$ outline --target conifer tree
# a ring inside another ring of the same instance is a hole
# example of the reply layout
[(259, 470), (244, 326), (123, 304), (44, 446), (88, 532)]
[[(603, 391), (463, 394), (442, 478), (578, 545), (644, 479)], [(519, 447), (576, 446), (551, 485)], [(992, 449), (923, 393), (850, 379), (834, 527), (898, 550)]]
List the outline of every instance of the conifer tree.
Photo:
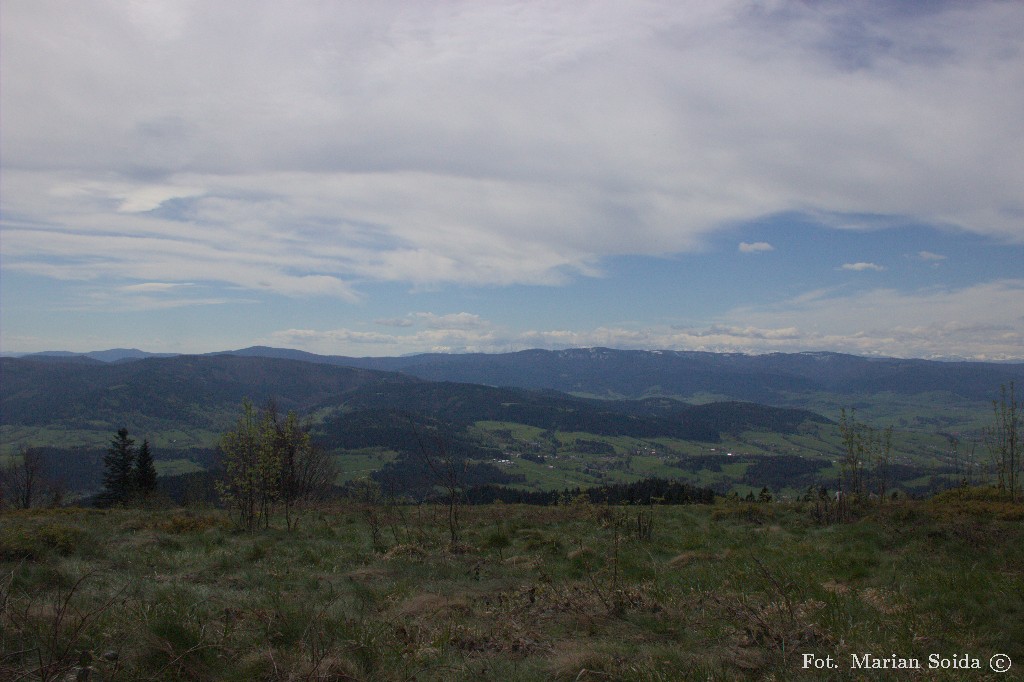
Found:
[(135, 484), (137, 492), (140, 498), (145, 499), (151, 495), (156, 491), (157, 483), (157, 473), (155, 467), (154, 460), (147, 440), (144, 440), (139, 450), (136, 458), (135, 475)]
[(99, 503), (103, 506), (127, 505), (134, 496), (136, 491), (135, 463), (136, 455), (134, 440), (128, 437), (128, 432), (126, 428), (121, 428), (113, 440), (104, 459), (103, 491), (100, 495)]

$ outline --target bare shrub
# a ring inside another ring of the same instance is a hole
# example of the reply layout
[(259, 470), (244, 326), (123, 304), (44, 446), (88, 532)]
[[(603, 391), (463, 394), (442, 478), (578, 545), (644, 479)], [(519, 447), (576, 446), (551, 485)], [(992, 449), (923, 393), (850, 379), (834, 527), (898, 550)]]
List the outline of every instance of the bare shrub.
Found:
[(85, 573), (67, 588), (58, 588), (48, 599), (37, 594), (14, 590), (15, 571), (12, 571), (0, 588), (0, 651), (4, 652), (0, 662), (0, 677), (12, 679), (37, 679), (46, 682), (63, 679), (69, 673), (87, 665), (79, 656), (80, 643), (86, 631), (113, 605), (125, 588), (118, 590), (105, 599), (97, 600), (94, 595), (87, 595), (84, 585), (95, 573)]

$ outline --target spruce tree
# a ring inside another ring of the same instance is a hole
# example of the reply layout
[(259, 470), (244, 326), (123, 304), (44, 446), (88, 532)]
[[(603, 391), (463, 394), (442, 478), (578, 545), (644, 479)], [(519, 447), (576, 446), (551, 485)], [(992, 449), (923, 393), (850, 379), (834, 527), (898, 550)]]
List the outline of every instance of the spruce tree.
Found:
[(117, 432), (117, 436), (112, 441), (104, 460), (105, 471), (103, 477), (104, 490), (100, 495), (99, 503), (103, 506), (125, 505), (133, 498), (135, 491), (135, 473), (134, 468), (136, 455), (134, 440), (128, 437), (128, 432), (126, 428), (122, 428)]
[(157, 483), (157, 474), (154, 463), (154, 460), (149, 447), (148, 440), (144, 440), (139, 450), (136, 458), (135, 473), (135, 487), (140, 498), (145, 499), (151, 495), (156, 491)]

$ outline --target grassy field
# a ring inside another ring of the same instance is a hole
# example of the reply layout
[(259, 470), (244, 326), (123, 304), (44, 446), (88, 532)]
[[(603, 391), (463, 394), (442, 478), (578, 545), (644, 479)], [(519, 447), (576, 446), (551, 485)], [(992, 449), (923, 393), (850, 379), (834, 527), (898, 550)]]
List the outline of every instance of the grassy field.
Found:
[[(830, 393), (792, 395), (789, 400), (781, 399), (779, 404), (813, 411), (836, 420), (841, 410), (855, 408), (858, 418), (879, 429), (892, 425), (897, 430), (968, 432), (979, 430), (988, 424), (992, 416), (992, 404), (988, 401), (969, 401), (948, 392), (934, 391), (908, 395), (885, 392), (838, 396)], [(992, 399), (998, 398), (998, 394), (994, 391)]]
[[(6, 425), (0, 426), (0, 456), (17, 454), (22, 447), (93, 448), (106, 449), (117, 430), (101, 424), (91, 429)], [(192, 447), (213, 447), (220, 439), (220, 432), (201, 429), (168, 428), (156, 430), (132, 431), (133, 435), (140, 433), (140, 438), (148, 438), (152, 447), (162, 450), (182, 450)]]
[[(838, 464), (844, 457), (838, 425), (806, 423), (797, 433), (750, 431), (724, 435), (722, 442), (712, 443), (663, 438), (645, 439), (580, 432), (547, 431), (513, 422), (481, 422), (469, 427), (468, 436), (502, 455), (492, 463), (513, 477), (511, 486), (533, 490), (554, 490), (637, 481), (651, 476), (685, 481), (693, 485), (711, 487), (722, 494), (733, 489), (742, 495), (768, 484), (776, 496), (794, 498), (805, 493), (811, 479), (832, 488), (840, 473)], [(934, 431), (896, 430), (893, 439), (894, 463), (914, 468), (913, 473), (897, 484), (917, 494), (927, 494), (957, 482), (946, 438)], [(189, 444), (215, 445), (216, 434), (171, 432), (151, 438), (160, 475), (169, 476), (197, 471), (205, 464), (190, 457), (182, 447)], [(331, 450), (339, 469), (338, 484), (367, 477), (398, 457), (395, 451), (380, 447), (355, 450)], [(751, 461), (763, 456), (815, 460), (826, 464), (815, 476), (788, 480), (783, 476), (764, 480), (759, 473), (746, 476)], [(111, 433), (22, 430), (4, 426), (4, 436), (35, 436), (37, 445), (65, 446), (80, 442), (100, 452), (108, 446)], [(0, 449), (0, 467), (18, 457), (14, 448)], [(987, 451), (977, 447), (976, 458), (983, 465), (988, 463)], [(692, 459), (710, 456), (708, 467), (695, 466)], [(736, 463), (722, 464), (719, 460), (732, 452)], [(985, 481), (982, 468), (975, 480)], [(69, 451), (69, 456), (81, 456), (81, 452)]]
[[(504, 449), (510, 458), (501, 466), (510, 474), (523, 476), (525, 480), (516, 487), (545, 490), (633, 481), (652, 476), (683, 480), (694, 485), (712, 487), (720, 491), (735, 490), (745, 494), (750, 487), (760, 488), (765, 482), (743, 481), (748, 463), (739, 463), (703, 469), (680, 465), (680, 458), (733, 455), (746, 460), (767, 455), (805, 458), (824, 462), (829, 466), (821, 470), (820, 480), (830, 485), (840, 476), (839, 465), (845, 455), (838, 424), (807, 424), (795, 433), (748, 431), (725, 435), (720, 443), (711, 443), (664, 438), (644, 439), (579, 432), (552, 432), (509, 422), (477, 422), (469, 432), (481, 441)], [(893, 463), (920, 469), (922, 476), (913, 483), (920, 488), (931, 489), (933, 476), (944, 467), (952, 472), (948, 438), (932, 430), (895, 430), (893, 436)], [(806, 485), (773, 487), (774, 494), (794, 497), (804, 494)], [(939, 486), (956, 484), (955, 475), (948, 473), (939, 475)], [(579, 443), (603, 447), (606, 452), (589, 452)], [(987, 455), (979, 449), (978, 461), (985, 464)], [(522, 456), (543, 455), (543, 463)]]
[(203, 470), (203, 468), (191, 460), (185, 459), (172, 459), (168, 460), (161, 460), (154, 463), (159, 476), (173, 476), (197, 472)]
[[(0, 514), (0, 679), (73, 679), (88, 667), (91, 680), (686, 680), (1020, 679), (1024, 653), (1024, 509), (977, 493), (972, 500), (950, 492), (939, 500), (892, 503), (859, 511), (844, 523), (820, 524), (813, 504), (730, 504), (684, 507), (606, 507), (578, 501), (555, 507), (500, 505), (462, 508), (454, 546), (444, 508), (344, 505), (308, 513), (292, 533), (280, 521), (261, 533), (239, 533), (219, 510), (43, 510)], [(919, 659), (924, 669), (879, 675), (850, 667), (852, 654)], [(952, 662), (979, 660), (980, 669), (927, 668), (932, 653)], [(1000, 677), (988, 668), (994, 654), (1008, 654), (1015, 666)], [(837, 670), (804, 669), (805, 654), (832, 658)]]
[(398, 453), (381, 448), (366, 448), (358, 450), (338, 451), (334, 458), (338, 471), (338, 477), (335, 483), (339, 484), (367, 477), (373, 472), (395, 459)]

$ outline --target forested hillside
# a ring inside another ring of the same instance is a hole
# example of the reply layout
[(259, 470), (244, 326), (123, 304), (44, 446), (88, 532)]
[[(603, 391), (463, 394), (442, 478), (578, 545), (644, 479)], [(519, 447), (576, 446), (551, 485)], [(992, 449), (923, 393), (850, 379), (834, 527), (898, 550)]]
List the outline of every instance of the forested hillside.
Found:
[(3, 425), (63, 425), (70, 428), (108, 427), (132, 420), (142, 426), (161, 423), (221, 428), (245, 397), (260, 403), (273, 399), (282, 409), (306, 412), (326, 402), (335, 401), (365, 384), (410, 384), (418, 382), (409, 376), (351, 368), (322, 366), (305, 362), (226, 356), (181, 356), (164, 359), (151, 358), (128, 363), (103, 364), (94, 362), (1, 358), (2, 381), (0, 388), (0, 418)]

